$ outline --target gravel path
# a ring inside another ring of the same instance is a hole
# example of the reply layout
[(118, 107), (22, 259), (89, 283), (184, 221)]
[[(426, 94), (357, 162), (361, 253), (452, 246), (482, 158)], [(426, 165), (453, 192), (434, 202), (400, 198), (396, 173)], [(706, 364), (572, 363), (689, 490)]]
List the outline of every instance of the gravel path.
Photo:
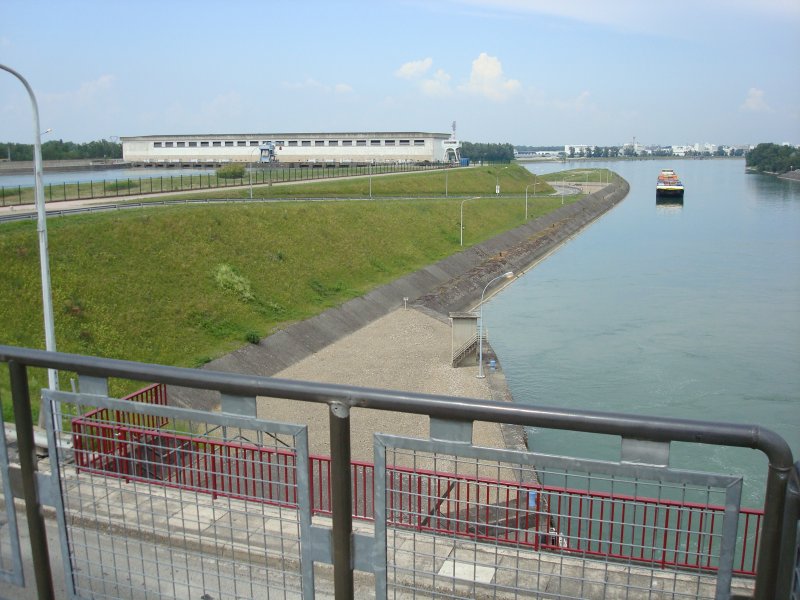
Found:
[[(417, 310), (400, 308), (274, 375), (279, 378), (341, 384), (485, 399), (492, 398), (487, 380), (476, 378), (477, 367), (451, 368), (451, 335), (450, 326)], [(356, 408), (351, 411), (352, 459), (373, 461), (372, 432), (378, 432), (428, 438), (428, 418), (417, 415)], [(328, 406), (276, 399), (258, 398), (258, 416), (267, 419), (308, 425), (310, 453), (329, 455)], [(472, 443), (500, 448), (505, 448), (499, 424), (475, 423)]]

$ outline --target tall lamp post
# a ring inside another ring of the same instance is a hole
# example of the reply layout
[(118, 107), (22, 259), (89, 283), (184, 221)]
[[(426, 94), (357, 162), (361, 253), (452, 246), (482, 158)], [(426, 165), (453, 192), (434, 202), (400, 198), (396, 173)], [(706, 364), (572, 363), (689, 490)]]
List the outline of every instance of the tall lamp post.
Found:
[(507, 279), (513, 277), (513, 271), (509, 271), (494, 278), (487, 283), (482, 293), (480, 303), (479, 326), (479, 353), (478, 357), (479, 371), (477, 378), (486, 378), (483, 372), (482, 349), (482, 344), (483, 336), (482, 332), (483, 328), (483, 321), (482, 312), (484, 295), (489, 286), (495, 281), (502, 278), (506, 278)]
[(474, 198), (467, 198), (462, 200), (460, 204), (460, 246), (464, 247), (463, 246), (463, 228), (464, 230), (463, 221), (463, 206), (466, 201), (476, 199)]
[[(45, 202), (43, 187), (41, 146), (41, 139), (38, 106), (33, 90), (25, 78), (15, 70), (0, 63), (0, 69), (7, 71), (19, 79), (27, 90), (32, 105), (34, 132), (34, 164), (35, 186), (35, 203), (37, 211), (37, 228), (39, 243), (45, 337), (45, 350), (56, 352), (52, 297), (50, 281), (50, 275)], [(48, 371), (48, 379), (49, 389), (58, 390), (58, 372), (50, 367)]]
[[(497, 196), (501, 195), (500, 194), (499, 175), (499, 171), (496, 175), (496, 186), (495, 191)], [(501, 171), (506, 169), (508, 168), (507, 166), (500, 170)]]
[(525, 219), (527, 223), (528, 217), (528, 188), (533, 184), (534, 190), (533, 194), (535, 198), (536, 188), (536, 177), (534, 174), (534, 182), (531, 184), (528, 184), (525, 189)]

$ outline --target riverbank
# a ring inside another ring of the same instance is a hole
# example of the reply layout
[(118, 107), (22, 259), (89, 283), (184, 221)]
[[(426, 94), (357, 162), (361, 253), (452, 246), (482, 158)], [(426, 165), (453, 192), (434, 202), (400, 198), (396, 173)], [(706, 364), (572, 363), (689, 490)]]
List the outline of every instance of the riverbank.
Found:
[[(487, 281), (506, 271), (522, 273), (621, 201), (630, 189), (624, 180), (619, 180), (575, 203), (561, 207), (551, 213), (388, 284), (305, 321), (296, 323), (262, 340), (206, 364), (206, 369), (299, 379), (484, 399), (511, 399), (500, 370), (490, 374), (488, 381), (476, 379), (474, 369), (450, 367), (450, 313), (474, 308)], [(370, 459), (372, 432), (381, 430), (406, 435), (427, 435), (427, 419), (361, 410), (357, 421), (354, 415), (353, 457)], [(272, 400), (259, 399), (259, 415), (275, 420), (304, 423), (311, 427), (312, 452), (327, 453), (326, 407)], [(473, 442), (493, 446), (524, 447), (524, 438), (519, 430), (477, 426)], [(216, 396), (173, 387), (169, 395), (176, 404), (211, 410), (216, 408)]]

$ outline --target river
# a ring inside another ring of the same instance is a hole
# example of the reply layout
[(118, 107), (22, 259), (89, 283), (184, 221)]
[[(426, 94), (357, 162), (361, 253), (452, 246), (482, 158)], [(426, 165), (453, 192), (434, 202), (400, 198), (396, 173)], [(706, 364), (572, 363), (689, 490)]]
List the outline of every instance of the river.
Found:
[[(215, 169), (155, 168), (116, 168), (74, 171), (44, 171), (42, 176), (44, 185), (52, 185), (108, 181), (131, 179), (135, 180), (159, 177), (176, 177), (194, 175), (215, 175)], [(34, 178), (32, 170), (30, 173), (0, 174), (0, 187), (14, 188), (18, 186), (27, 187), (34, 187)]]
[[(781, 180), (770, 176), (746, 174), (742, 160), (665, 160), (661, 161), (608, 161), (531, 164), (530, 170), (540, 173), (568, 168), (595, 167), (612, 168), (631, 183), (630, 195), (619, 205), (483, 306), (485, 323), (504, 370), (515, 401), (542, 405), (755, 424), (777, 431), (800, 455), (800, 183)], [(758, 451), (673, 443), (671, 466), (745, 475), (745, 503), (755, 507), (761, 503), (766, 460)], [(620, 440), (606, 436), (534, 429), (529, 432), (529, 445), (534, 451), (618, 460)], [(684, 205), (660, 206), (655, 203), (655, 180), (660, 168), (675, 168), (686, 186)]]

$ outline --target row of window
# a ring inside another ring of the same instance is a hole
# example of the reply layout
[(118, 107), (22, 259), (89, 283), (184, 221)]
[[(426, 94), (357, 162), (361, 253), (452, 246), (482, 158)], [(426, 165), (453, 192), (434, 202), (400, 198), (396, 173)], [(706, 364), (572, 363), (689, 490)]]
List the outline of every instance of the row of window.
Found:
[[(244, 147), (248, 146), (255, 147), (272, 143), (279, 147), (285, 146), (292, 147), (308, 147), (312, 146), (312, 140), (266, 141), (260, 142), (256, 140), (248, 141), (161, 141), (153, 142), (153, 148), (192, 147)], [(367, 139), (345, 139), (343, 140), (326, 140), (313, 140), (313, 146), (317, 147), (324, 146), (367, 146)], [(389, 139), (385, 140), (373, 139), (369, 141), (369, 146), (412, 146), (412, 139)], [(422, 139), (413, 139), (413, 146), (424, 146), (426, 141)]]

